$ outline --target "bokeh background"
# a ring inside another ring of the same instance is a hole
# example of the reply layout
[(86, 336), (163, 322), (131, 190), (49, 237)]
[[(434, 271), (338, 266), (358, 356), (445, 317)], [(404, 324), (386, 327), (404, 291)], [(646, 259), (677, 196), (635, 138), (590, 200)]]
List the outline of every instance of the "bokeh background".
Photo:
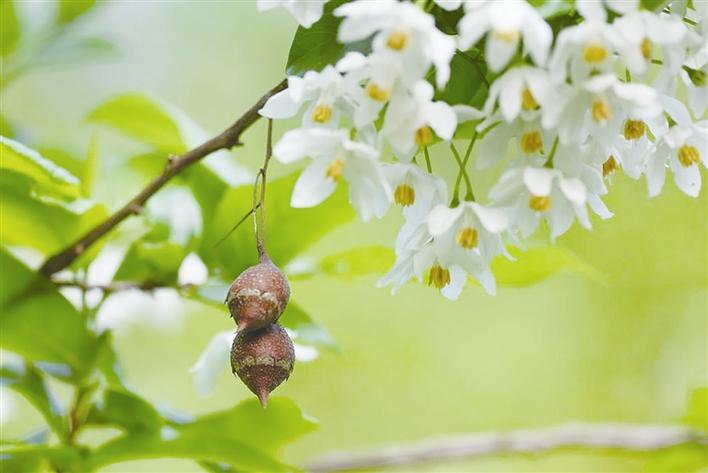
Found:
[[(320, 276), (292, 283), (299, 304), (333, 334), (342, 353), (322, 352), (316, 361), (299, 364), (290, 380), (278, 390), (320, 421), (320, 429), (287, 448), (285, 460), (299, 464), (330, 451), (364, 448), (462, 433), (550, 425), (575, 420), (674, 424), (684, 415), (691, 390), (708, 384), (707, 260), (706, 191), (695, 200), (682, 195), (670, 181), (661, 196), (648, 200), (644, 181), (636, 182), (616, 174), (607, 204), (616, 214), (610, 221), (594, 221), (593, 232), (575, 228), (557, 242), (593, 267), (602, 277), (593, 279), (576, 272), (562, 272), (528, 287), (501, 287), (494, 298), (472, 285), (453, 303), (427, 287), (412, 282), (394, 295), (375, 287), (376, 275), (345, 279)], [(108, 38), (118, 46), (118, 56), (73, 66), (44, 68), (26, 75), (2, 91), (2, 112), (13, 123), (19, 140), (41, 147), (64, 148), (82, 157), (95, 130), (84, 119), (97, 104), (118, 93), (135, 91), (168, 100), (212, 133), (220, 131), (282, 77), (289, 45), (297, 25), (281, 10), (259, 14), (251, 1), (114, 1), (105, 3), (75, 25), (76, 29)], [(136, 306), (147, 323), (128, 324), (116, 335), (129, 383), (144, 396), (180, 411), (203, 413), (231, 406), (250, 395), (244, 386), (225, 373), (210, 398), (196, 395), (188, 370), (215, 332), (233, 328), (225, 310), (187, 302), (174, 305), (175, 317), (166, 324), (150, 324), (152, 305)], [(573, 450), (531, 456), (508, 456), (417, 466), (422, 471), (682, 471), (681, 462), (697, 453), (674, 450), (651, 455)], [(132, 145), (106, 132), (100, 135), (103, 163), (97, 186), (98, 199), (114, 209), (145, 182), (125, 162)], [(343, 225), (310, 248), (307, 253), (316, 257), (364, 243), (391, 245), (401, 219), (394, 210), (383, 221)], [(4, 433), (25, 432), (42, 421), (23, 400), (15, 396), (4, 412)], [(233, 158), (255, 170), (262, 159), (265, 124), (260, 123), (245, 136), (246, 145), (232, 153)], [(116, 464), (106, 471), (198, 471), (195, 463), (179, 460), (156, 460)], [(52, 6), (36, 1), (22, 5), (27, 24), (39, 24)], [(436, 149), (435, 165), (452, 173), (452, 156)], [(483, 190), (490, 179), (475, 174), (474, 183)], [(274, 162), (274, 176), (292, 171)], [(288, 126), (278, 122), (275, 135), (281, 135)], [(268, 230), (277, 233), (277, 222)]]

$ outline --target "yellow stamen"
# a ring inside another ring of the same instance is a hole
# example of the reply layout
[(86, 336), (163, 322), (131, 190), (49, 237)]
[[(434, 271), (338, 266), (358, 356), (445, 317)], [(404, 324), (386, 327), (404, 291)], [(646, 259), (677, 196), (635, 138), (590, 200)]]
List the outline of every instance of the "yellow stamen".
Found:
[(624, 124), (624, 132), (623, 132), (625, 140), (636, 140), (640, 138), (644, 135), (646, 127), (645, 123), (640, 120), (626, 120)]
[(532, 195), (529, 201), (529, 208), (535, 211), (543, 212), (549, 209), (551, 205), (551, 196), (540, 196)]
[(583, 56), (585, 61), (590, 64), (598, 64), (603, 62), (607, 58), (608, 53), (604, 46), (598, 43), (588, 43), (585, 47)]
[(450, 283), (450, 275), (449, 270), (443, 268), (438, 264), (436, 264), (430, 268), (428, 276), (427, 284), (436, 288), (441, 289)]
[(400, 51), (404, 49), (407, 45), (410, 38), (410, 34), (406, 31), (400, 30), (396, 30), (391, 32), (388, 36), (386, 41), (386, 45), (391, 49), (396, 51)]
[(493, 34), (495, 38), (499, 39), (501, 41), (508, 43), (513, 43), (517, 41), (519, 36), (519, 30), (513, 30), (505, 31), (495, 30)]
[(543, 142), (541, 133), (537, 130), (533, 130), (522, 135), (520, 141), (520, 146), (523, 152), (527, 154), (532, 154), (542, 149), (543, 147)]
[(603, 163), (602, 168), (603, 177), (606, 177), (620, 168), (619, 163), (613, 155), (610, 155), (608, 159)]
[(415, 191), (410, 185), (406, 184), (401, 184), (396, 187), (394, 193), (394, 197), (395, 203), (404, 206), (408, 206), (412, 205), (415, 201)]
[(642, 41), (640, 46), (642, 54), (645, 59), (649, 59), (651, 55), (651, 44), (648, 38), (644, 37)]
[(601, 100), (595, 100), (591, 105), (591, 111), (593, 120), (599, 123), (609, 120), (612, 116), (612, 109), (607, 101)]
[(476, 247), (478, 243), (478, 234), (477, 230), (471, 227), (463, 227), (457, 234), (457, 243), (464, 249), (472, 249)]
[(691, 165), (699, 163), (701, 158), (698, 150), (695, 146), (684, 144), (679, 148), (678, 153), (678, 159), (681, 165), (685, 167), (690, 167)]
[(326, 170), (326, 177), (336, 183), (341, 180), (344, 166), (344, 160), (338, 158), (330, 163)]
[(434, 136), (432, 130), (429, 126), (425, 125), (424, 126), (416, 130), (415, 135), (415, 141), (418, 146), (423, 147), (430, 145), (433, 141)]
[(383, 89), (373, 82), (369, 82), (366, 89), (368, 95), (372, 100), (380, 102), (385, 102), (389, 97), (389, 92), (387, 89)]
[(538, 108), (539, 105), (535, 99), (532, 93), (528, 88), (524, 88), (522, 92), (522, 108), (525, 110), (532, 110)]
[(332, 116), (332, 109), (328, 104), (321, 103), (316, 106), (313, 110), (312, 115), (312, 120), (317, 123), (324, 124), (330, 121)]

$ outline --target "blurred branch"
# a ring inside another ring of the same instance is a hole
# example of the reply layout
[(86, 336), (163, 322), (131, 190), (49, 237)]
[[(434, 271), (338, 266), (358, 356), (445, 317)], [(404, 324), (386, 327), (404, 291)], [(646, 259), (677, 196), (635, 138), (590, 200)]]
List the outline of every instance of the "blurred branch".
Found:
[(208, 140), (199, 146), (178, 157), (169, 160), (164, 172), (153, 180), (139, 193), (132, 200), (69, 246), (47, 259), (39, 271), (45, 276), (49, 276), (67, 267), (99, 239), (131, 215), (139, 213), (147, 201), (173, 178), (185, 169), (213, 152), (224, 149), (229, 149), (240, 144), (240, 135), (260, 118), (258, 112), (270, 97), (286, 88), (287, 81), (283, 80), (264, 95), (232, 125), (220, 134)]
[(140, 282), (124, 281), (117, 281), (107, 284), (88, 284), (78, 281), (52, 280), (53, 284), (60, 287), (72, 287), (80, 289), (84, 291), (93, 290), (100, 290), (108, 293), (112, 293), (130, 290), (152, 291), (158, 289), (174, 289), (180, 291), (192, 289), (197, 286), (191, 283), (176, 285), (168, 285), (160, 284), (149, 281)]
[(303, 467), (308, 472), (327, 472), (363, 469), (379, 469), (384, 467), (416, 464), (437, 460), (446, 460), (513, 453), (540, 453), (559, 448), (579, 447), (594, 449), (617, 449), (635, 451), (652, 451), (683, 444), (708, 445), (708, 437), (706, 432), (681, 426), (662, 426), (648, 425), (573, 423), (553, 427), (490, 433), (481, 433), (404, 445), (393, 446), (361, 453), (344, 452), (327, 455)]

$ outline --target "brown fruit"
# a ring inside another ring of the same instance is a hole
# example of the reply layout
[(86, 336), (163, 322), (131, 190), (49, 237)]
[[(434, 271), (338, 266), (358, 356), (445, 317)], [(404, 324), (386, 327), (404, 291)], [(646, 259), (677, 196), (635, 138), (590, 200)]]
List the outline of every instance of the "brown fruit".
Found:
[(279, 324), (272, 324), (259, 330), (244, 332), (238, 332), (233, 343), (231, 353), (231, 362), (232, 370), (259, 399), (265, 409), (269, 394), (284, 381), (288, 378), (293, 369), (295, 360), (294, 345), (285, 331)]
[(284, 310), (289, 300), (290, 290), (287, 279), (280, 269), (271, 262), (266, 255), (259, 264), (248, 268), (239, 275), (230, 287), (226, 302), (232, 316), (236, 322), (239, 332), (255, 330), (276, 322)]

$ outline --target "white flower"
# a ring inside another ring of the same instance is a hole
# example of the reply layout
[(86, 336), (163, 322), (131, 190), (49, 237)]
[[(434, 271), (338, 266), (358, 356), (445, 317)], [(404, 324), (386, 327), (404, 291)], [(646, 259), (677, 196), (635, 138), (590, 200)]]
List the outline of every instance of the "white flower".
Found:
[(665, 15), (658, 15), (643, 9), (642, 11), (634, 11), (619, 18), (612, 25), (626, 41), (629, 47), (633, 49), (632, 61), (626, 64), (633, 74), (643, 74), (647, 71), (652, 54), (652, 50), (656, 46), (661, 47), (662, 73), (668, 72), (675, 75), (680, 69), (685, 57), (685, 47), (684, 42), (687, 36), (688, 30), (681, 20), (675, 16)]
[(639, 0), (576, 0), (575, 6), (578, 11), (585, 19), (603, 22), (607, 21), (607, 15), (605, 7), (617, 13), (624, 15), (637, 10), (640, 4)]
[(373, 216), (382, 217), (390, 205), (392, 198), (391, 190), (382, 172), (377, 150), (367, 144), (351, 141), (346, 130), (331, 130), (323, 128), (305, 128), (288, 131), (274, 147), (274, 156), (283, 163), (292, 163), (307, 157), (313, 158), (313, 162), (303, 171), (294, 188), (291, 200), (292, 207), (310, 207), (318, 205), (332, 194), (341, 180), (345, 179), (349, 185), (349, 201), (365, 222)]
[(288, 88), (276, 94), (269, 99), (259, 113), (267, 118), (278, 119), (289, 118), (296, 115), (304, 103), (311, 103), (303, 115), (303, 126), (316, 126), (337, 127), (341, 116), (351, 114), (352, 106), (347, 95), (349, 87), (339, 72), (332, 66), (328, 64), (321, 72), (309, 71), (303, 77), (293, 76), (288, 76)]
[(500, 209), (485, 207), (475, 202), (463, 202), (453, 209), (443, 205), (438, 205), (430, 213), (428, 220), (429, 233), (433, 236), (435, 244), (439, 246), (441, 252), (447, 255), (442, 259), (447, 262), (457, 261), (461, 266), (471, 272), (471, 268), (480, 268), (480, 259), (485, 265), (489, 265), (495, 255), (504, 253), (504, 248), (500, 234), (507, 229), (509, 222), (505, 213)]
[[(451, 300), (457, 300), (467, 282), (467, 272), (461, 265), (451, 261), (446, 263), (442, 262), (436, 246), (432, 240), (413, 256), (413, 267), (415, 275), (419, 281), (424, 282), (430, 286), (440, 290), (443, 296)], [(477, 267), (471, 268), (489, 294), (495, 294), (495, 284), (493, 276), (489, 270), (480, 263)]]
[(525, 1), (521, 0), (466, 1), (465, 6), (465, 15), (460, 21), (458, 26), (460, 35), (460, 49), (466, 49), (475, 44), (487, 33), (485, 56), (491, 70), (496, 72), (500, 70), (507, 64), (518, 48), (519, 38), (523, 37), (524, 49), (528, 51), (535, 63), (541, 66), (545, 65), (553, 38), (551, 28), (537, 11)]
[(656, 142), (656, 152), (649, 157), (646, 171), (650, 197), (658, 195), (663, 187), (667, 160), (677, 186), (686, 194), (693, 197), (697, 197), (700, 191), (701, 179), (699, 163), (708, 168), (708, 120), (694, 123), (684, 105), (677, 100), (667, 97), (663, 97), (663, 103), (666, 111), (676, 123)]
[(563, 83), (566, 77), (570, 77), (573, 82), (580, 82), (596, 72), (613, 73), (617, 52), (623, 58), (626, 64), (631, 65), (632, 69), (640, 67), (645, 61), (640, 51), (632, 47), (613, 26), (598, 19), (589, 19), (579, 25), (566, 28), (560, 31), (556, 39), (556, 44), (549, 62), (549, 69), (556, 83)]
[(385, 115), (383, 133), (391, 145), (396, 156), (403, 161), (409, 161), (415, 152), (417, 148), (423, 148), (432, 144), (434, 138), (433, 131), (443, 140), (448, 141), (452, 138), (457, 125), (457, 117), (452, 107), (443, 101), (433, 101), (433, 87), (425, 81), (418, 81), (409, 93), (404, 91), (393, 96)]
[(447, 197), (447, 187), (445, 182), (441, 177), (429, 174), (416, 165), (410, 164), (397, 163), (393, 164), (384, 164), (383, 172), (393, 190), (394, 202), (403, 207), (403, 212), (407, 222), (419, 222), (426, 219), (431, 208), (439, 202), (444, 202)]
[(550, 226), (553, 240), (568, 230), (576, 216), (583, 227), (590, 228), (590, 223), (585, 205), (587, 198), (587, 189), (579, 178), (566, 178), (557, 170), (542, 168), (527, 167), (508, 170), (489, 193), (494, 206), (510, 206), (510, 220), (523, 237), (528, 237), (537, 229), (541, 219), (546, 219)]
[(375, 1), (359, 0), (342, 5), (334, 11), (335, 15), (344, 17), (338, 31), (338, 40), (343, 44), (366, 39), (373, 35), (373, 52), (386, 54), (390, 61), (402, 61), (403, 75), (407, 78), (406, 83), (412, 83), (424, 76), (432, 63), (436, 69), (436, 80), (439, 88), (446, 84), (450, 74), (449, 64), (455, 51), (455, 40), (436, 29), (434, 18), (421, 10), (418, 6), (411, 3), (392, 0), (379, 0)]
[(551, 98), (552, 85), (548, 72), (542, 69), (529, 66), (519, 66), (511, 69), (494, 81), (489, 90), (489, 95), (484, 107), (485, 114), (489, 114), (493, 110), (495, 103), (499, 103), (499, 108), (505, 121), (510, 122), (514, 120), (520, 115), (526, 119), (536, 115), (536, 110), (541, 107)]
[(549, 103), (543, 116), (543, 127), (549, 129), (557, 129), (562, 144), (583, 143), (589, 134), (599, 140), (612, 140), (625, 119), (646, 120), (653, 118), (661, 112), (661, 108), (656, 91), (647, 85), (621, 82), (615, 75), (606, 74), (593, 77), (576, 87), (564, 87), (559, 97)]
[(269, 10), (276, 7), (284, 7), (293, 15), (298, 23), (307, 29), (320, 19), (323, 13), (324, 4), (328, 0), (257, 0), (257, 7), (259, 11)]
[(687, 89), (688, 103), (695, 116), (699, 117), (703, 115), (708, 107), (708, 45), (704, 42), (703, 47), (693, 55), (687, 59), (679, 73), (682, 80)]
[[(547, 158), (546, 154), (550, 151), (555, 136), (553, 132), (542, 128), (540, 118), (538, 114), (535, 119), (527, 121), (518, 120), (511, 123), (501, 121), (486, 134), (480, 143), (477, 164), (477, 169), (486, 169), (500, 162), (506, 156), (509, 144), (513, 139), (517, 146), (517, 152), (513, 154), (510, 166), (540, 166), (544, 164)], [(497, 113), (491, 116), (499, 118)]]

